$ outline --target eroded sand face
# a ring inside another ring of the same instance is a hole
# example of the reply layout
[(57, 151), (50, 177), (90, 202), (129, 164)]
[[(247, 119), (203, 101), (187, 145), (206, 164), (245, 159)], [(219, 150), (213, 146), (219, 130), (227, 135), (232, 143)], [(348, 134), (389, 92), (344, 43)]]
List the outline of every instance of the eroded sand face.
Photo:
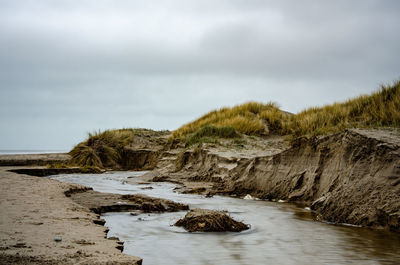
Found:
[[(123, 254), (117, 248), (117, 241), (105, 239), (105, 227), (92, 222), (99, 217), (87, 209), (77, 204), (65, 196), (64, 192), (75, 185), (68, 184), (49, 179), (16, 174), (6, 171), (11, 168), (1, 167), (0, 172), (0, 252), (1, 264), (9, 264), (17, 262), (21, 264), (32, 262), (29, 257), (34, 256), (34, 264), (138, 264), (142, 259)], [(62, 242), (56, 242), (55, 238), (60, 238)]]

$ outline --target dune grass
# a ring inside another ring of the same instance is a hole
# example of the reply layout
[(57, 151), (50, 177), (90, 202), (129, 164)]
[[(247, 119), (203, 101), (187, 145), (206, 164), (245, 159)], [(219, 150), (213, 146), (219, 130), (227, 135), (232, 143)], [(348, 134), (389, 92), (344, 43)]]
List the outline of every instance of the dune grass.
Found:
[(369, 95), (363, 95), (353, 99), (348, 100), (342, 103), (336, 103), (317, 108), (310, 108), (288, 118), (283, 120), (283, 125), (280, 134), (289, 134), (294, 136), (311, 135), (319, 135), (343, 131), (345, 128), (360, 127), (400, 127), (400, 81), (395, 81), (393, 85), (383, 86), (377, 91)]
[(347, 128), (358, 127), (400, 127), (400, 81), (396, 81), (391, 85), (382, 85), (380, 89), (370, 95), (363, 95), (353, 99), (340, 103), (336, 103), (320, 107), (309, 108), (294, 115), (281, 111), (275, 103), (262, 104), (264, 103), (251, 102), (229, 108), (224, 108), (212, 111), (196, 120), (184, 125), (172, 133), (171, 138), (184, 139), (191, 135), (194, 135), (205, 126), (229, 126), (234, 128), (238, 132), (248, 135), (261, 135), (266, 133), (266, 132), (279, 135), (288, 135), (296, 137), (306, 135), (320, 135), (342, 131)]
[(227, 107), (212, 111), (196, 120), (181, 127), (173, 132), (171, 136), (172, 139), (178, 138), (182, 139), (189, 135), (194, 133), (204, 127), (210, 125), (218, 127), (232, 127), (238, 132), (249, 135), (259, 135), (265, 132), (265, 124), (261, 117), (262, 113), (265, 113), (266, 111), (279, 110), (278, 106), (272, 102), (265, 104), (254, 102), (249, 102), (247, 103), (230, 108)]
[(120, 163), (122, 148), (132, 142), (135, 131), (132, 129), (121, 129), (119, 130), (108, 130), (101, 132), (89, 133), (88, 139), (74, 147), (70, 152), (71, 157), (71, 163), (80, 166), (92, 166), (101, 168), (114, 167)]

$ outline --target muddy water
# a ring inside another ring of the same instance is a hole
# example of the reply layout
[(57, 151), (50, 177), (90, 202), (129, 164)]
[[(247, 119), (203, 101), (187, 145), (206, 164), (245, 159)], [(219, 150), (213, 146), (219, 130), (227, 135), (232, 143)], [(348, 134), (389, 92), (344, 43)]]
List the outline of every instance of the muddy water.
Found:
[(400, 235), (395, 233), (374, 231), (368, 229), (333, 225), (313, 221), (308, 210), (286, 203), (278, 203), (262, 201), (246, 200), (217, 196), (209, 198), (197, 195), (190, 195), (178, 194), (173, 192), (175, 185), (168, 183), (154, 183), (147, 185), (131, 185), (125, 183), (128, 178), (135, 178), (143, 172), (111, 172), (100, 175), (63, 175), (51, 177), (61, 181), (77, 183), (93, 187), (96, 191), (126, 194), (142, 193), (151, 196), (169, 199), (188, 204), (192, 208), (201, 208), (221, 210), (227, 210), (232, 217), (251, 225), (251, 229), (241, 233), (187, 233), (183, 229), (172, 226), (178, 219), (184, 216), (185, 212), (157, 214), (141, 214), (134, 216), (128, 213), (110, 213), (103, 216), (110, 231), (108, 236), (118, 236), (125, 244), (125, 253), (142, 257), (145, 265), (156, 264), (400, 264)]

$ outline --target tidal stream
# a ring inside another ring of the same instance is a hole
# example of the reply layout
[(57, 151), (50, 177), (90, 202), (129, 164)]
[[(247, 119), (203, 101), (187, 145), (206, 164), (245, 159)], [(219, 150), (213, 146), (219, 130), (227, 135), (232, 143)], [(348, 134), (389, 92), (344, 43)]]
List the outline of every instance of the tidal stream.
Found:
[(175, 184), (167, 183), (153, 183), (142, 185), (132, 185), (125, 182), (129, 179), (139, 176), (145, 172), (108, 172), (103, 174), (82, 174), (60, 175), (50, 177), (60, 181), (80, 184), (91, 187), (95, 190), (101, 192), (124, 194), (134, 194), (138, 193), (188, 204), (191, 209), (196, 208), (226, 210), (234, 219), (251, 225), (251, 229), (240, 233), (188, 233), (184, 229), (172, 226), (176, 221), (184, 216), (186, 212), (151, 214), (139, 214), (134, 216), (129, 213), (108, 213), (102, 216), (106, 221), (106, 225), (110, 230), (107, 236), (118, 236), (124, 243), (124, 253), (143, 258), (143, 265), (162, 264), (283, 264), (400, 264), (400, 234), (383, 231), (376, 231), (364, 228), (332, 225), (314, 221), (309, 210), (288, 203), (248, 200), (219, 196), (208, 198), (199, 195), (181, 194), (174, 192)]

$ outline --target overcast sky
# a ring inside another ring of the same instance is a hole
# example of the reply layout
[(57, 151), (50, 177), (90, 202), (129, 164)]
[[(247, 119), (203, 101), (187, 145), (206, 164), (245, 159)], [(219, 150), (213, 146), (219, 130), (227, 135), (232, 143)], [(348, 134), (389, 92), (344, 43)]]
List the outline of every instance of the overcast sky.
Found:
[(88, 132), (100, 129), (130, 127), (142, 127), (156, 129), (175, 129), (213, 109), (243, 103), (247, 101), (276, 102), (285, 110), (295, 113), (307, 107), (330, 103), (376, 90), (383, 83), (389, 83), (400, 77), (400, 0), (325, 1), (209, 0), (160, 1), (146, 0), (82, 0), (78, 1), (50, 0), (0, 0), (0, 149), (69, 149), (76, 143), (85, 139)]

